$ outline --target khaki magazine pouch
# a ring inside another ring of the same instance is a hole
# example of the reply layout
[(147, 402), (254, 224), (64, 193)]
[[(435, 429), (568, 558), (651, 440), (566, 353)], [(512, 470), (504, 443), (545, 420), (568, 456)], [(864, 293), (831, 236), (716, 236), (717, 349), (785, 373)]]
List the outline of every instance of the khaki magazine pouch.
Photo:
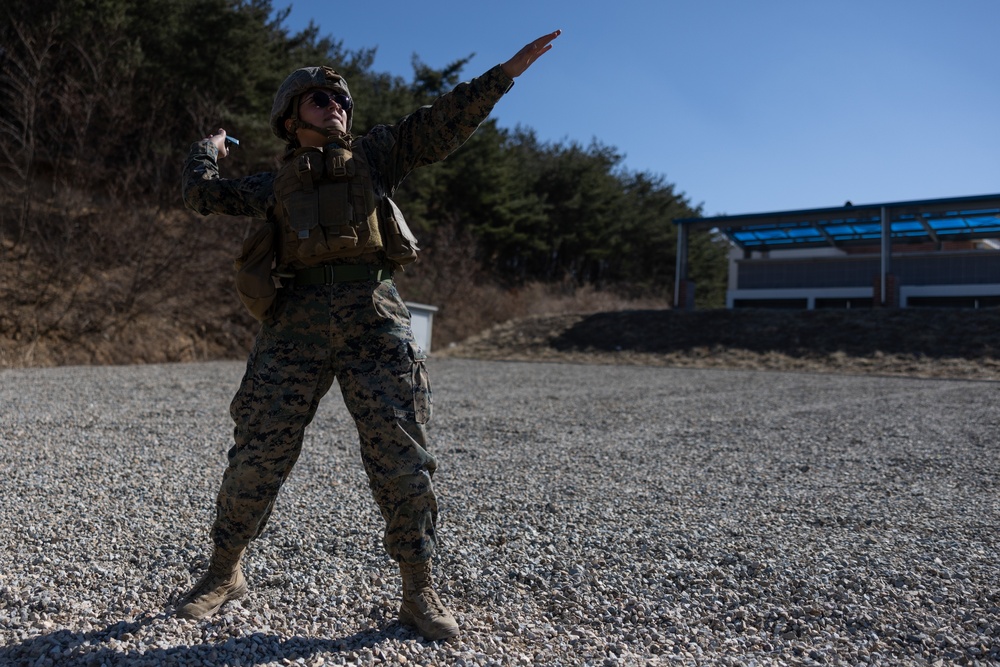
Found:
[(418, 251), (417, 242), (397, 206), (379, 189), (380, 183), (374, 176), (363, 147), (356, 144), (352, 147), (345, 142), (333, 141), (321, 149), (309, 147), (299, 148), (275, 176), (274, 191), (278, 203), (275, 210), (280, 226), (278, 267), (282, 270), (316, 266), (342, 258), (351, 258), (383, 252), (390, 262), (400, 267), (415, 261)]
[(254, 219), (249, 225), (244, 239), (241, 253), (234, 263), (236, 271), (236, 284), (239, 297), (246, 308), (257, 320), (264, 321), (270, 316), (277, 293), (276, 287), (271, 275), (275, 257), (275, 226), (270, 220)]
[(364, 210), (358, 217), (352, 204), (350, 180), (354, 177), (356, 165), (351, 149), (330, 143), (324, 150), (310, 148), (300, 149), (288, 164), (279, 173), (275, 183), (275, 193), (284, 210), (287, 225), (282, 261), (297, 261), (307, 266), (316, 265), (332, 259), (361, 255), (369, 244), (371, 234)]
[(389, 197), (383, 197), (381, 207), (383, 227), (384, 249), (388, 260), (400, 266), (412, 263), (416, 260), (419, 252), (417, 241), (408, 226), (399, 208)]

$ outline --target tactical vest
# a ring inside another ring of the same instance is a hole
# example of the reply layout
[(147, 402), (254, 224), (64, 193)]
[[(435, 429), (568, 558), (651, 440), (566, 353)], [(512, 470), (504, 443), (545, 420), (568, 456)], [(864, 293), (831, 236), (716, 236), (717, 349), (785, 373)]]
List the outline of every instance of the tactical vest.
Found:
[(253, 316), (262, 321), (270, 317), (277, 295), (273, 276), (289, 277), (297, 270), (333, 260), (377, 253), (394, 265), (401, 267), (416, 260), (419, 250), (416, 241), (399, 210), (389, 197), (376, 192), (364, 149), (353, 151), (345, 145), (334, 143), (322, 149), (304, 148), (297, 150), (290, 161), (278, 171), (274, 181), (276, 227), (270, 220), (260, 220), (249, 228), (240, 255), (235, 262), (237, 288), (241, 300)]
[(278, 270), (296, 269), (318, 265), (336, 259), (356, 257), (383, 250), (384, 244), (379, 222), (379, 210), (382, 198), (376, 194), (370, 169), (363, 149), (354, 150), (345, 142), (333, 142), (321, 149), (308, 147), (298, 149), (276, 175), (274, 188), (277, 204), (275, 211), (281, 227), (277, 261)]

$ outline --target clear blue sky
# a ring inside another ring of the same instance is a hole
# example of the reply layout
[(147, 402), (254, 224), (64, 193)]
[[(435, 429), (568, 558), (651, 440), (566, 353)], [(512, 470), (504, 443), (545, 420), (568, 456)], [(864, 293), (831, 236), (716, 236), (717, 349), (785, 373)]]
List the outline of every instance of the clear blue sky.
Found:
[(858, 204), (1000, 193), (1000, 0), (575, 0), (413, 1), (349, 2), (329, 0), (275, 0), (274, 7), (293, 7), (285, 27), (296, 31), (314, 20), (321, 33), (342, 41), (348, 49), (378, 47), (373, 69), (412, 79), (412, 55), (435, 68), (476, 53), (464, 72), (467, 79), (510, 57), (529, 40), (557, 28), (564, 30), (552, 49), (524, 74), (492, 114), (502, 127), (532, 127), (543, 141), (602, 142), (624, 153), (624, 168), (663, 176), (707, 216)]

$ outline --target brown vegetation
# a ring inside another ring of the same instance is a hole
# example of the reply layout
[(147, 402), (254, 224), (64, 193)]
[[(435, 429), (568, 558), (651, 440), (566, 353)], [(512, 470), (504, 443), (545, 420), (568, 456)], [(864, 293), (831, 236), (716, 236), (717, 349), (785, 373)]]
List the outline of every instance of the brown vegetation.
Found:
[[(502, 287), (475, 261), (471, 236), (450, 229), (427, 236), (421, 260), (397, 277), (404, 299), (439, 306), (434, 329), (435, 355), (496, 359), (896, 374), (1000, 380), (1000, 310), (974, 310), (942, 309), (807, 311), (741, 310), (670, 311), (662, 298), (635, 299), (591, 288), (531, 283), (516, 289)], [(0, 367), (151, 363), (245, 358), (257, 326), (234, 295), (231, 267), (246, 223), (239, 218), (203, 217), (182, 210), (136, 209), (121, 202), (104, 202), (100, 212), (64, 187), (58, 196), (36, 194), (17, 231), (0, 237)]]
[[(505, 289), (490, 281), (467, 251), (468, 240), (453, 232), (432, 239), (425, 255), (397, 280), (405, 299), (438, 305), (434, 332), (435, 356), (507, 360), (882, 374), (1000, 380), (1000, 309), (825, 310), (821, 311), (728, 310), (672, 311), (659, 300), (629, 300), (609, 292), (532, 283), (520, 289)], [(232, 289), (231, 259), (242, 236), (242, 220), (202, 217), (185, 213), (127, 213), (95, 219), (82, 210), (65, 216), (58, 229), (37, 230), (34, 244), (3, 239), (0, 267), (0, 367), (172, 362), (244, 358), (257, 325), (243, 310)], [(50, 236), (71, 239), (72, 243), (41, 243)]]
[(225, 286), (225, 267), (232, 252), (222, 240), (228, 234), (239, 239), (240, 229), (229, 220), (207, 225), (182, 212), (139, 211), (118, 205), (93, 214), (86, 208), (53, 211), (42, 208), (29, 216), (23, 237), (0, 239), (0, 300), (5, 305), (0, 316), (0, 366), (43, 366), (77, 364), (120, 364), (194, 360), (225, 356), (248, 340), (249, 317), (245, 317)]
[[(239, 304), (233, 287), (232, 264), (242, 237), (245, 220), (225, 217), (205, 218), (185, 211), (130, 211), (121, 206), (115, 215), (92, 215), (86, 209), (54, 211), (42, 209), (32, 218), (22, 239), (0, 238), (0, 303), (0, 367), (180, 362), (245, 358), (258, 325)], [(471, 255), (472, 241), (453, 231), (431, 238), (422, 259), (397, 278), (404, 299), (437, 305), (434, 334), (435, 346), (447, 346), (506, 320), (535, 314), (665, 307), (661, 299), (625, 300), (609, 292), (533, 283), (519, 289), (504, 289), (491, 280)]]

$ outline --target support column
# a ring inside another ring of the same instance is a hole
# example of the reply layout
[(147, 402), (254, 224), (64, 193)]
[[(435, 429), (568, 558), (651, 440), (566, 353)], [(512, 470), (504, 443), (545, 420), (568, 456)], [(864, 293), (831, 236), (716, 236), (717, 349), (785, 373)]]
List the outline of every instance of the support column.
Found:
[(884, 205), (880, 210), (881, 226), (881, 252), (880, 275), (878, 282), (879, 294), (875, 295), (873, 301), (875, 306), (898, 307), (898, 298), (892, 298), (892, 291), (898, 292), (898, 286), (895, 280), (891, 278), (892, 273), (891, 258), (892, 245), (891, 234), (891, 210)]
[(689, 283), (687, 274), (689, 229), (687, 224), (677, 224), (677, 249), (674, 300), (674, 308), (688, 310), (694, 308), (693, 295), (694, 283)]

